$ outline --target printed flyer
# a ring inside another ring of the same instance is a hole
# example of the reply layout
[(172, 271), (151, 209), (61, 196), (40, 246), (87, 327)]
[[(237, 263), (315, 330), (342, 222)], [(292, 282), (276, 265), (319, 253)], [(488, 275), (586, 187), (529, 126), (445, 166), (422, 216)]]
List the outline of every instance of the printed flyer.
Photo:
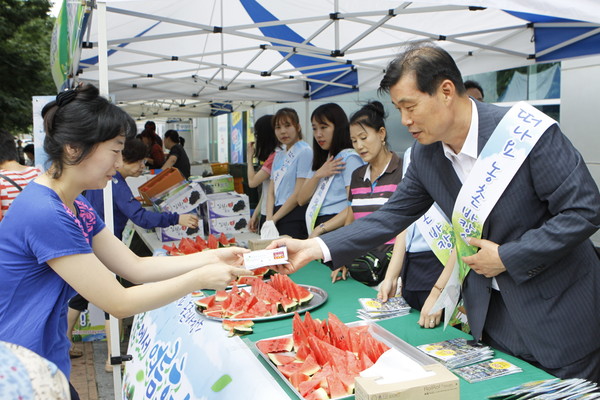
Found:
[(286, 394), (243, 341), (238, 337), (228, 337), (220, 322), (206, 320), (198, 315), (190, 295), (157, 310), (137, 315), (134, 320), (127, 354), (132, 356), (134, 360), (126, 362), (123, 384), (123, 398), (129, 400), (155, 399), (176, 400), (222, 400), (235, 398), (254, 399), (282, 399), (289, 398)]

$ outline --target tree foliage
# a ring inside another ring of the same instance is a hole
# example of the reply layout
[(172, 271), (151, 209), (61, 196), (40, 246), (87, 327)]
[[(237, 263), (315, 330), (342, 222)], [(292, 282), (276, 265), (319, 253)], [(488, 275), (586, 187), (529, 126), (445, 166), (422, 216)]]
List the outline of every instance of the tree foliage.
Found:
[(51, 95), (56, 93), (56, 88), (53, 82), (50, 69), (50, 43), (54, 19), (48, 13), (51, 6), (49, 0), (0, 0), (0, 128), (6, 129), (14, 134), (27, 132), (31, 132), (32, 118), (32, 96), (39, 95)]

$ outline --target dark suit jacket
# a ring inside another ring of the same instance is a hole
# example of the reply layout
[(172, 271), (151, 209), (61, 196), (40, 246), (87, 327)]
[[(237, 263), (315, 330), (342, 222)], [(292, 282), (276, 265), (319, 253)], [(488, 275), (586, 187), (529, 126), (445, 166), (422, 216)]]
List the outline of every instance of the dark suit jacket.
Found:
[[(482, 237), (500, 245), (499, 254), (508, 271), (496, 276), (504, 301), (517, 330), (537, 361), (549, 368), (564, 366), (585, 356), (600, 346), (600, 261), (589, 238), (600, 226), (600, 193), (581, 156), (555, 124), (544, 133), (499, 200), (484, 225)], [(346, 227), (321, 236), (330, 250), (335, 267), (348, 264), (356, 257), (401, 232), (437, 202), (447, 216), (451, 216), (461, 183), (450, 162), (444, 155), (441, 142), (425, 146), (414, 143), (411, 163), (405, 177), (390, 200), (378, 211)], [(464, 282), (463, 295), (473, 333), (479, 339), (483, 328), (489, 303), (491, 280), (471, 271)], [(508, 109), (477, 102), (479, 118), (478, 152), (483, 148), (496, 126)]]

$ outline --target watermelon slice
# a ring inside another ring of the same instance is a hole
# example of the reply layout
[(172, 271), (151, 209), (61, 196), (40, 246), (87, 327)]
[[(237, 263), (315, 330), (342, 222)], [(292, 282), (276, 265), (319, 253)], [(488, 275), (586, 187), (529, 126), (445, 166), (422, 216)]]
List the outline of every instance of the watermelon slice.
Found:
[(208, 309), (210, 307), (214, 305), (216, 296), (212, 295), (195, 301), (195, 304), (202, 310)]
[(229, 332), (229, 336), (240, 335), (244, 335), (253, 333), (253, 329), (254, 321), (235, 321), (223, 320), (222, 323), (223, 328)]
[(340, 379), (334, 374), (327, 377), (328, 389), (329, 394), (332, 399), (338, 398), (340, 397), (344, 397), (348, 394), (344, 385)]
[(215, 296), (216, 296), (215, 300), (218, 302), (222, 302), (226, 300), (227, 299), (229, 295), (226, 291), (222, 290), (218, 291), (216, 291)]
[(265, 354), (271, 353), (284, 352), (288, 352), (292, 350), (293, 346), (293, 340), (290, 336), (290, 338), (268, 339), (258, 341), (256, 344), (259, 350)]
[(318, 387), (319, 389), (321, 384), (320, 380), (311, 379), (306, 381), (299, 384), (298, 390), (303, 397), (305, 397), (310, 393), (314, 392)]
[(207, 239), (207, 245), (209, 249), (217, 249), (218, 247), (218, 241), (216, 237), (214, 235), (210, 234), (209, 235)]
[(230, 243), (229, 242), (229, 241), (223, 232), (222, 234), (221, 232), (219, 239), (219, 244), (223, 247), (228, 247)]
[(282, 296), (279, 300), (279, 308), (282, 312), (287, 313), (294, 311), (297, 308), (298, 304), (296, 301), (285, 296)]
[(268, 356), (275, 365), (285, 365), (297, 361), (296, 357), (284, 355), (279, 353), (268, 353)]
[(311, 393), (307, 396), (304, 398), (307, 400), (326, 400), (330, 398), (327, 392), (324, 388), (321, 387)]
[(289, 379), (292, 375), (298, 372), (302, 372), (303, 365), (304, 364), (300, 362), (300, 363), (293, 362), (283, 365), (277, 365), (277, 367), (282, 374), (287, 378)]
[(200, 251), (202, 251), (208, 248), (206, 241), (200, 236), (196, 236), (195, 240), (195, 244), (196, 248)]
[(300, 372), (296, 372), (289, 377), (290, 382), (295, 389), (298, 390), (301, 383), (309, 380), (310, 378), (309, 376), (304, 374)]

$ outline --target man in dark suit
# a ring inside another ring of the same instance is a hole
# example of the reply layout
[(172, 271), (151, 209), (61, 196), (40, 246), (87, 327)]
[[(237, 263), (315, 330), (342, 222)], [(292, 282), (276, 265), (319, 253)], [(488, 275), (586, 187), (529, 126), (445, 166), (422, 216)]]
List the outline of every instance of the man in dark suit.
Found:
[[(503, 351), (521, 358), (559, 377), (578, 377), (600, 382), (600, 262), (589, 237), (600, 227), (600, 194), (580, 154), (562, 133), (556, 123), (543, 134), (498, 201), (484, 224), (482, 239), (470, 238), (470, 244), (480, 248), (475, 255), (462, 258), (472, 268), (463, 284), (463, 296), (473, 336)], [(508, 109), (472, 101), (466, 94), (459, 70), (448, 53), (433, 45), (420, 45), (409, 49), (390, 64), (379, 88), (388, 93), (393, 103), (402, 114), (402, 122), (417, 141), (413, 147), (411, 164), (405, 177), (390, 200), (378, 211), (346, 227), (312, 240), (276, 240), (270, 247), (287, 245), (291, 264), (279, 267), (281, 272), (291, 273), (314, 259), (332, 259), (336, 269), (400, 232), (422, 215), (436, 202), (447, 216), (451, 216), (457, 196), (483, 147)]]

